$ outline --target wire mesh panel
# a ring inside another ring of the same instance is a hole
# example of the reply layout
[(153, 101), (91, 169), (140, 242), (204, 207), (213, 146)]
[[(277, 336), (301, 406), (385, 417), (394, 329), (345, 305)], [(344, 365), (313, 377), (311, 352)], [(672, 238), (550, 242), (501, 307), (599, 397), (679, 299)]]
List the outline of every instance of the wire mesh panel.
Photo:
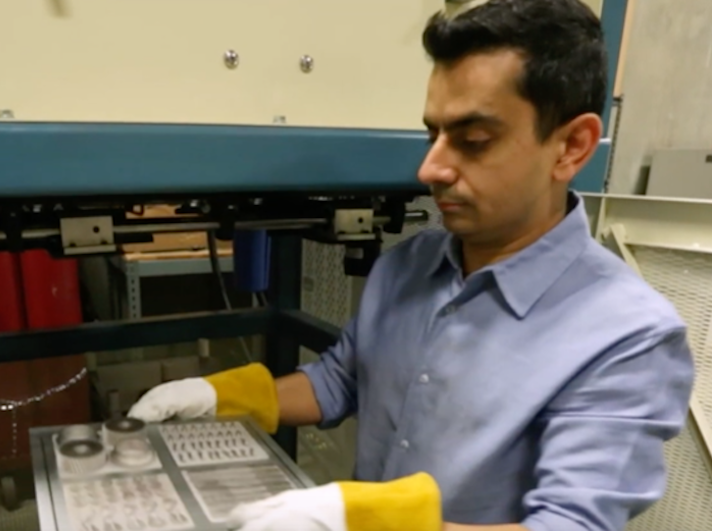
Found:
[[(645, 279), (672, 302), (689, 327), (689, 340), (695, 356), (696, 374), (696, 392), (708, 421), (712, 420), (712, 332), (710, 325), (712, 317), (712, 256), (696, 253), (638, 247), (632, 250)], [(630, 523), (628, 531), (712, 530), (712, 513), (709, 508), (712, 501), (712, 485), (703, 454), (706, 450), (689, 425), (680, 436), (666, 445), (666, 456), (669, 475), (668, 488), (665, 497), (649, 511)]]
[(688, 337), (695, 357), (696, 375), (696, 394), (701, 402), (708, 422), (712, 422), (712, 327), (712, 255), (679, 251), (645, 248), (635, 248), (633, 251), (645, 280), (672, 302), (689, 327)]
[(667, 467), (669, 472), (667, 492), (663, 499), (642, 515), (634, 520), (627, 526), (626, 531), (703, 531), (712, 529), (712, 513), (709, 506), (712, 501), (712, 484), (704, 464), (700, 447), (693, 436), (691, 428), (686, 428), (678, 438), (668, 443), (665, 448)]

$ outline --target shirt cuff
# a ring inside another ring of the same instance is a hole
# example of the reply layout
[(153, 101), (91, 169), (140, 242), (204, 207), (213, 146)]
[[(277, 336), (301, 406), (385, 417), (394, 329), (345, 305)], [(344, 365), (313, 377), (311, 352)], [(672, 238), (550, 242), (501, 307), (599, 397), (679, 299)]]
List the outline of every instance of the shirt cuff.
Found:
[(530, 516), (520, 523), (528, 531), (593, 531), (589, 527), (575, 521), (570, 518), (548, 511), (543, 511)]

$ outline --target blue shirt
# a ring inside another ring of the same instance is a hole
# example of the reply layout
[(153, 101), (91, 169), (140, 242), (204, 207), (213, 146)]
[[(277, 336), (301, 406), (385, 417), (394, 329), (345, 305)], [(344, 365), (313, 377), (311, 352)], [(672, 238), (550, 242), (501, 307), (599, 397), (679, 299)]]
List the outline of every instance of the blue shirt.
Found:
[(629, 520), (662, 496), (666, 483), (663, 442), (679, 433), (686, 419), (693, 378), (693, 364), (684, 324), (672, 305), (620, 260), (591, 237), (582, 199), (572, 194), (574, 206), (564, 220), (540, 240), (510, 258), (463, 278), (455, 240), (444, 231), (425, 231), (389, 250), (378, 260), (369, 276), (356, 317), (345, 327), (339, 342), (316, 362), (299, 368), (309, 376), (323, 415), (323, 427), (334, 427), (351, 414), (358, 417), (356, 480), (385, 481), (423, 471), (430, 473), (440, 486), (445, 522), (487, 525), (520, 523), (532, 531), (622, 531)]

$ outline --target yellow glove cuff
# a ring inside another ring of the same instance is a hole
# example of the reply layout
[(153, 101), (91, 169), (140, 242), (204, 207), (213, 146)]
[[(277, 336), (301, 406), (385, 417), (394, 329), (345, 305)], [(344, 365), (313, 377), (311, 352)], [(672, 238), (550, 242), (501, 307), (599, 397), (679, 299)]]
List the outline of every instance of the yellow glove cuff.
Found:
[(263, 364), (253, 363), (245, 366), (217, 373), (204, 379), (213, 386), (217, 395), (216, 416), (239, 416), (250, 415), (260, 427), (268, 433), (273, 434), (277, 431), (279, 420), (279, 407), (275, 381), (268, 369)]
[(442, 519), (440, 493), (438, 485), (432, 477), (425, 473), (419, 473), (412, 476), (390, 482), (378, 483), (338, 482), (344, 501), (348, 531), (441, 531), (443, 526)]

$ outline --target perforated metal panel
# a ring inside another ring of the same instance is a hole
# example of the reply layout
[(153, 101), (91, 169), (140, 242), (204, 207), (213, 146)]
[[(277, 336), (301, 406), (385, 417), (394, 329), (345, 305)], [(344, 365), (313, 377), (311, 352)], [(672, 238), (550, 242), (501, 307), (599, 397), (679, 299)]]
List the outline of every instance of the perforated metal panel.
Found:
[[(703, 254), (641, 247), (632, 249), (644, 278), (673, 303), (689, 327), (689, 339), (694, 353), (697, 373), (695, 391), (707, 419), (712, 421), (712, 330), (710, 326), (712, 319), (712, 256)], [(650, 510), (628, 525), (628, 531), (651, 531), (706, 530), (712, 529), (712, 482), (705, 464), (702, 443), (695, 435), (695, 431), (689, 425), (680, 437), (666, 445), (666, 456), (669, 475), (668, 487), (665, 497)]]

